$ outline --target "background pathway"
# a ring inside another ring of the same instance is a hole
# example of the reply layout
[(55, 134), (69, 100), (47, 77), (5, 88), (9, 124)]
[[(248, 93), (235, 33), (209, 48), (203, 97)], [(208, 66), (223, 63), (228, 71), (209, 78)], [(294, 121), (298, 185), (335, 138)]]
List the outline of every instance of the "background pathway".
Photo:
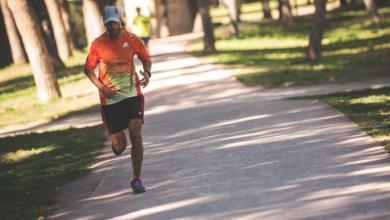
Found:
[(185, 39), (170, 38), (152, 42), (154, 65), (152, 82), (146, 90), (146, 122), (143, 130), (145, 145), (143, 179), (148, 192), (138, 195), (133, 195), (129, 186), (131, 171), (129, 148), (121, 157), (114, 157), (108, 147), (93, 167), (93, 172), (88, 176), (68, 186), (59, 199), (58, 211), (50, 218), (57, 219), (266, 219), (390, 219), (390, 159), (381, 146), (338, 111), (321, 102), (310, 100), (287, 100), (282, 98), (291, 96), (350, 90), (363, 87), (380, 86), (381, 83), (351, 84), (257, 91), (243, 86), (230, 77), (231, 72), (205, 63), (183, 52)]

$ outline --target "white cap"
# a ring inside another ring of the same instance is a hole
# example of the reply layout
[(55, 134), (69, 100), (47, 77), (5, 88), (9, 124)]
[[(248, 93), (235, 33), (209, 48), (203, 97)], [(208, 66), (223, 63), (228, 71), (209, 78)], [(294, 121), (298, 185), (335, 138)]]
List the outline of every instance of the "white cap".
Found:
[(103, 20), (104, 24), (108, 23), (110, 21), (120, 22), (120, 13), (119, 9), (115, 6), (108, 6), (104, 8), (104, 13)]

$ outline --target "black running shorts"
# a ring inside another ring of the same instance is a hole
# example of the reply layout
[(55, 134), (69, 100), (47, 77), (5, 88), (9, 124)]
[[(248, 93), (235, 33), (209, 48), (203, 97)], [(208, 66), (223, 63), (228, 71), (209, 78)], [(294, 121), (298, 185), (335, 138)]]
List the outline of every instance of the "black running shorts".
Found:
[(130, 119), (142, 119), (142, 124), (144, 121), (144, 96), (137, 96), (135, 97), (131, 97), (123, 100), (117, 103), (112, 104), (108, 105), (101, 105), (101, 113), (103, 122), (109, 133), (109, 134), (113, 134), (121, 131), (128, 128), (128, 126)]

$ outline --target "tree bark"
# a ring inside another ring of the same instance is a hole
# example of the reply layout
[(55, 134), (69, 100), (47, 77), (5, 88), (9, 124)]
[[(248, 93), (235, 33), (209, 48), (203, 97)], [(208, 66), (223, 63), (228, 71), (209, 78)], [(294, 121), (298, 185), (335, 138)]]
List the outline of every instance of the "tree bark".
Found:
[(380, 16), (378, 12), (375, 0), (364, 0), (364, 3), (367, 10), (368, 14), (370, 18), (373, 23), (379, 23), (380, 21)]
[(237, 37), (239, 36), (239, 14), (240, 2), (237, 0), (223, 0), (223, 4), (228, 8), (231, 26), (230, 27), (232, 33)]
[(99, 9), (97, 4), (96, 1), (92, 0), (83, 0), (83, 13), (84, 21), (86, 32), (88, 44), (91, 44), (93, 40), (102, 34), (104, 30), (103, 28), (103, 24)]
[(34, 79), (37, 89), (38, 97), (41, 102), (47, 102), (53, 98), (61, 96), (60, 90), (54, 70), (53, 64), (48, 56), (48, 52), (43, 40), (43, 37), (39, 29), (39, 25), (36, 17), (29, 5), (27, 0), (8, 0), (8, 4), (15, 20), (16, 25), (19, 31), (24, 31), (21, 36), (33, 71)]
[(291, 11), (291, 7), (289, 1), (290, 0), (279, 0), (279, 19), (280, 19), (288, 23), (293, 23), (293, 16)]
[(209, 11), (210, 0), (197, 0), (199, 11), (200, 14), (202, 19), (202, 23), (204, 34), (204, 51), (207, 52), (216, 52), (215, 43), (214, 28)]
[(13, 63), (16, 64), (26, 63), (27, 61), (22, 42), (19, 34), (13, 17), (7, 3), (7, 0), (1, 0), (1, 8), (3, 16), (7, 34), (9, 43), (10, 45), (12, 55)]
[(168, 26), (170, 34), (171, 35), (176, 35), (180, 34), (189, 33), (193, 30), (194, 20), (195, 22), (196, 11), (193, 16), (193, 14), (191, 10), (190, 2), (186, 0), (168, 0), (170, 1), (166, 1), (166, 6), (168, 22)]
[(272, 19), (271, 9), (269, 4), (269, 0), (261, 0), (262, 7), (263, 13), (263, 19)]
[(70, 55), (72, 55), (75, 47), (72, 39), (71, 26), (70, 15), (69, 10), (69, 6), (67, 1), (65, 0), (58, 0), (59, 2), (59, 6), (62, 20), (65, 28), (68, 44), (70, 48)]
[(67, 38), (67, 34), (61, 15), (59, 2), (56, 0), (44, 0), (45, 3), (48, 11), (52, 26), (57, 47), (58, 53), (62, 61), (64, 61), (69, 58), (71, 54), (69, 42)]
[(54, 69), (56, 70), (60, 70), (65, 68), (65, 64), (64, 63), (59, 56), (55, 41), (50, 25), (49, 21), (46, 19), (41, 22), (41, 27), (44, 41), (47, 48), (48, 52), (50, 56), (49, 58), (50, 58), (54, 65)]
[(340, 7), (344, 7), (348, 5), (348, 4), (347, 0), (340, 0)]
[(155, 8), (156, 14), (156, 18), (157, 22), (156, 33), (157, 37), (166, 37), (170, 35), (168, 25), (168, 19), (167, 6), (167, 2), (164, 0), (156, 0), (155, 4), (156, 10)]
[(353, 6), (357, 5), (357, 0), (348, 0), (350, 1), (350, 5), (354, 5)]
[(325, 22), (326, 4), (326, 0), (316, 0), (314, 1), (315, 7), (315, 11), (313, 20), (311, 34), (310, 32), (309, 44), (306, 56), (307, 59), (313, 61), (319, 60), (321, 57), (322, 41), (324, 29)]

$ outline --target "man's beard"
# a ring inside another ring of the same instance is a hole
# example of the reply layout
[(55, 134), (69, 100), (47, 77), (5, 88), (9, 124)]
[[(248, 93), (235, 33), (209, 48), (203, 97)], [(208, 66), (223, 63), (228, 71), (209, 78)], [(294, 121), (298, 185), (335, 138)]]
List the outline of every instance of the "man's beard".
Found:
[(108, 33), (111, 38), (118, 38), (119, 37), (121, 33), (121, 29), (117, 29), (113, 30), (108, 30)]

